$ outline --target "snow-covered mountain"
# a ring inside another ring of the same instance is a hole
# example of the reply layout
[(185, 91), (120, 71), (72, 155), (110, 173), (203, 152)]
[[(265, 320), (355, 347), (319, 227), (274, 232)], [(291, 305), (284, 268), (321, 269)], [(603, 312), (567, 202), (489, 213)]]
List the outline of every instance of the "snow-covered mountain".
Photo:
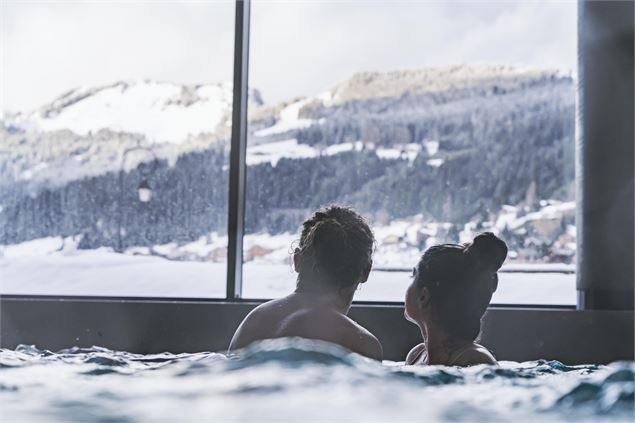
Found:
[[(127, 149), (139, 146), (150, 147), (156, 157), (166, 159), (173, 163), (180, 154), (206, 148), (229, 139), (231, 130), (232, 87), (229, 83), (187, 85), (147, 80), (123, 81), (96, 87), (74, 89), (35, 110), (7, 115), (4, 122), (0, 122), (1, 149), (10, 153), (0, 156), (0, 185), (17, 181), (27, 184), (31, 191), (44, 187), (59, 186), (74, 180), (119, 170), (123, 165), (126, 170), (153, 157), (148, 154), (136, 154), (123, 160), (122, 154)], [(250, 107), (259, 107), (262, 103), (258, 90), (249, 90)]]
[(374, 150), (379, 158), (393, 158), (406, 157), (412, 162), (421, 150), (427, 153), (428, 165), (435, 167), (442, 165), (446, 159), (444, 150), (457, 150), (475, 145), (461, 145), (459, 140), (447, 136), (445, 142), (440, 142), (445, 130), (429, 130), (443, 122), (450, 126), (459, 118), (474, 126), (485, 123), (494, 115), (549, 104), (570, 103), (573, 99), (572, 75), (557, 70), (495, 65), (462, 65), (383, 72), (359, 72), (335, 85), (332, 89), (312, 97), (302, 97), (273, 106), (264, 105), (250, 110), (248, 165), (268, 162), (275, 166), (281, 158), (302, 158), (331, 155), (356, 149)]
[(534, 68), (504, 65), (459, 65), (400, 70), (384, 72), (360, 72), (336, 85), (333, 90), (320, 97), (328, 106), (353, 100), (359, 100), (382, 97), (398, 97), (405, 94), (416, 95), (455, 92), (463, 92), (471, 90), (488, 90), (494, 87), (501, 91), (508, 91), (526, 87), (531, 84), (545, 78), (572, 77), (555, 69)]
[[(353, 204), (381, 227), (401, 219), (414, 226), (413, 216), (421, 216), (422, 233), (412, 251), (422, 248), (423, 235), (436, 239), (458, 240), (469, 222), (475, 231), (491, 228), (507, 231), (506, 237), (521, 258), (570, 260), (571, 226), (574, 222), (571, 210), (559, 211), (554, 218), (538, 213), (549, 204), (573, 205), (575, 86), (573, 77), (557, 71), (499, 66), (458, 66), (386, 72), (361, 72), (335, 85), (331, 90), (315, 96), (297, 98), (275, 105), (264, 105), (257, 90), (249, 92), (246, 232), (276, 234), (293, 231), (312, 209), (334, 202)], [(229, 141), (231, 129), (231, 85), (184, 85), (151, 81), (137, 81), (72, 91), (36, 110), (7, 117), (0, 125), (1, 150), (10, 153), (0, 156), (0, 224), (11, 222), (4, 234), (7, 244), (51, 236), (84, 234), (84, 248), (112, 245), (124, 200), (126, 246), (155, 245), (177, 241), (187, 243), (202, 235), (225, 230)], [(140, 164), (156, 156), (161, 161), (152, 174), (153, 202), (141, 205), (135, 195), (142, 175)], [(144, 148), (137, 154), (123, 154), (138, 145)], [(386, 243), (404, 244), (389, 233)], [(119, 171), (123, 169), (125, 190), (120, 187)], [(510, 221), (505, 226), (496, 224), (503, 216)]]
[(226, 83), (197, 85), (182, 85), (166, 82), (144, 81), (119, 82), (103, 86), (87, 88), (79, 88), (69, 91), (53, 101), (34, 111), (19, 114), (13, 118), (11, 123), (16, 127), (31, 132), (49, 132), (59, 130), (69, 130), (79, 135), (85, 136), (103, 129), (141, 135), (151, 142), (182, 143), (190, 137), (203, 133), (215, 133), (219, 126), (229, 125), (231, 121), (232, 95), (232, 86)]
[[(10, 164), (0, 169), (5, 180), (27, 181), (31, 185), (42, 183), (57, 185), (76, 179), (119, 169), (122, 151), (136, 145), (151, 145), (156, 155), (174, 161), (176, 156), (229, 139), (231, 128), (232, 88), (230, 83), (187, 85), (147, 80), (117, 82), (103, 86), (74, 89), (38, 109), (7, 116), (1, 127), (4, 150), (11, 151), (10, 157), (0, 157)], [(457, 115), (472, 107), (469, 103), (496, 95), (522, 92), (522, 102), (530, 95), (552, 96), (552, 82), (562, 80), (570, 81), (571, 77), (554, 70), (482, 65), (465, 65), (386, 72), (360, 72), (337, 84), (330, 90), (316, 96), (299, 98), (276, 105), (265, 105), (257, 89), (250, 89), (248, 165), (267, 163), (274, 165), (282, 158), (303, 158), (337, 154), (359, 148), (375, 149), (379, 157), (392, 158), (406, 155), (412, 162), (423, 146), (440, 145), (437, 136), (420, 139), (405, 139), (397, 134), (367, 130), (358, 120), (389, 120), (391, 124), (382, 127), (397, 126), (402, 118), (423, 122), (430, 119), (441, 120), (446, 115)], [(353, 140), (338, 128), (349, 125), (353, 121), (360, 136)], [(440, 166), (445, 160), (442, 150), (439, 156), (429, 157), (429, 166)], [(500, 105), (493, 99), (485, 106), (499, 109)], [(141, 158), (131, 160), (127, 165), (135, 165)], [(530, 89), (543, 84), (547, 89)]]

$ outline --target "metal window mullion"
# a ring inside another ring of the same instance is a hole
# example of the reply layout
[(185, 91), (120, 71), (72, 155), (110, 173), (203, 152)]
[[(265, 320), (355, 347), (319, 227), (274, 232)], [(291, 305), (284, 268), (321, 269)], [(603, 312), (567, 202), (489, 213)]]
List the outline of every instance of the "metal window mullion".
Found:
[(227, 284), (226, 289), (226, 299), (231, 300), (241, 298), (242, 292), (242, 276), (245, 194), (246, 167), (245, 162), (247, 142), (247, 113), (248, 91), (249, 29), (250, 0), (236, 0), (233, 90), (232, 127), (229, 173), (228, 222)]
[(575, 150), (575, 199), (576, 203), (575, 214), (576, 236), (576, 290), (577, 294), (576, 305), (576, 309), (585, 309), (584, 305), (583, 292), (579, 289), (581, 277), (581, 268), (580, 264), (582, 255), (583, 221), (584, 214), (582, 212), (583, 203), (582, 199), (583, 185), (583, 169), (582, 162), (583, 134), (584, 91), (583, 87), (584, 81), (584, 44), (583, 40), (584, 34), (584, 1), (578, 1), (577, 28), (577, 73), (578, 77), (576, 85), (576, 95)]

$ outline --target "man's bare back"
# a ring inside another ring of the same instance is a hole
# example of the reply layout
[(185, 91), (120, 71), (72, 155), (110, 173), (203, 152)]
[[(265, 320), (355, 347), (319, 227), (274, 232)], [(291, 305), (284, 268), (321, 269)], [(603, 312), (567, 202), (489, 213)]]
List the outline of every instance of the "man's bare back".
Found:
[(259, 340), (286, 337), (301, 337), (311, 339), (321, 340), (338, 344), (352, 351), (377, 360), (382, 360), (383, 354), (381, 345), (375, 336), (345, 315), (348, 310), (346, 305), (338, 305), (338, 298), (328, 294), (320, 295), (301, 293), (294, 293), (283, 298), (270, 301), (257, 307), (245, 318), (237, 330), (231, 342), (229, 350), (239, 349)]
[(335, 205), (318, 210), (303, 223), (299, 242), (293, 253), (293, 267), (298, 274), (295, 292), (283, 298), (267, 302), (254, 309), (243, 321), (234, 335), (229, 350), (239, 349), (259, 340), (286, 337), (298, 337), (326, 341), (340, 345), (354, 352), (379, 360), (383, 358), (381, 344), (371, 333), (346, 316), (353, 300), (354, 295), (359, 285), (366, 282), (372, 267), (372, 255), (375, 243), (374, 236), (366, 220), (352, 209)]

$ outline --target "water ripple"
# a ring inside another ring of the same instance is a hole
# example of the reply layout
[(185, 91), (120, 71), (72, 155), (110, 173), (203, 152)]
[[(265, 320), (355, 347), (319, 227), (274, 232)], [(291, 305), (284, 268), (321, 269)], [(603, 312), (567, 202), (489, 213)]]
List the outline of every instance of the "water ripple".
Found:
[(78, 421), (117, 421), (128, 422), (200, 420), (240, 420), (244, 421), (301, 420), (308, 416), (316, 420), (509, 421), (593, 421), (600, 419), (630, 423), (635, 417), (635, 362), (619, 362), (606, 366), (591, 365), (569, 366), (557, 361), (540, 360), (522, 363), (502, 362), (499, 367), (483, 365), (465, 369), (440, 366), (405, 366), (399, 363), (378, 363), (327, 343), (297, 339), (279, 339), (261, 342), (230, 356), (209, 352), (186, 354), (165, 353), (142, 355), (96, 347), (74, 348), (53, 352), (22, 344), (14, 350), (0, 349), (0, 405), (4, 421), (33, 420)]

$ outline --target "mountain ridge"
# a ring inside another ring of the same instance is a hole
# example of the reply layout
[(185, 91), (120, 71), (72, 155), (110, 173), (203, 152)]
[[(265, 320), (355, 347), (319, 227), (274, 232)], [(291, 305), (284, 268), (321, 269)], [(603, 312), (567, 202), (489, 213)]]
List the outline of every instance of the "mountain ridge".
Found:
[[(6, 121), (13, 126), (29, 132), (50, 132), (62, 129), (67, 129), (84, 136), (102, 129), (143, 135), (149, 142), (164, 143), (181, 143), (201, 133), (215, 133), (219, 126), (231, 124), (232, 88), (230, 83), (200, 84), (180, 84), (146, 79), (142, 80), (119, 81), (92, 87), (79, 87), (66, 92), (50, 102), (32, 111), (15, 113)], [(254, 106), (262, 103), (259, 91), (251, 89), (248, 97)]]
[[(406, 90), (439, 70), (393, 72), (387, 76), (360, 74), (339, 84), (339, 100), (328, 93), (310, 97), (301, 97), (273, 106), (262, 104), (249, 108), (245, 232), (273, 234), (294, 231), (310, 211), (330, 203), (353, 204), (372, 221), (380, 224), (419, 215), (426, 222), (446, 222), (446, 241), (456, 241), (465, 226), (495, 222), (509, 204), (523, 214), (541, 209), (541, 203), (573, 201), (575, 100), (574, 77), (554, 71), (485, 68), (476, 82), (462, 81), (476, 67), (454, 69), (453, 77), (429, 90)], [(85, 234), (83, 247), (114, 246), (119, 225), (124, 227), (126, 246), (192, 241), (203, 234), (226, 231), (230, 126), (218, 125), (215, 132), (199, 133), (179, 143), (154, 143), (141, 133), (118, 132), (113, 127), (81, 135), (66, 128), (49, 131), (32, 131), (4, 122), (2, 140), (11, 153), (0, 167), (0, 187), (5, 243), (52, 236)], [(536, 228), (516, 228), (505, 237), (527, 257), (543, 257), (569, 231), (573, 218), (568, 214)], [(142, 205), (136, 196), (136, 188), (145, 176), (153, 188), (152, 202)], [(178, 107), (187, 110), (197, 100), (176, 90)], [(365, 84), (375, 87), (375, 96), (359, 97)], [(143, 147), (139, 156), (121, 154), (136, 145)], [(141, 164), (156, 158), (151, 176)], [(63, 98), (59, 104), (67, 104), (74, 94)]]

